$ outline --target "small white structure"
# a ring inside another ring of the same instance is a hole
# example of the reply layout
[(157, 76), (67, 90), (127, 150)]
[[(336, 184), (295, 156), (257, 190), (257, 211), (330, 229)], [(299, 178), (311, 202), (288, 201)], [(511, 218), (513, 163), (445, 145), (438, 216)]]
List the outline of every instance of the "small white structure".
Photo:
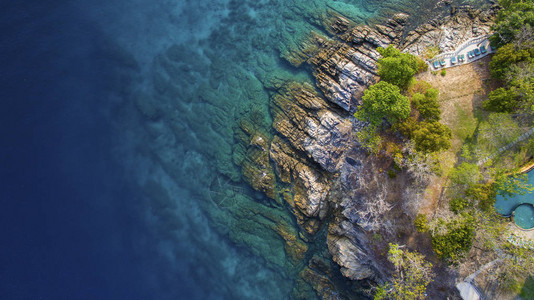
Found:
[(456, 65), (468, 64), (484, 57), (489, 54), (493, 53), (494, 49), (491, 48), (490, 43), (488, 39), (489, 35), (472, 38), (465, 42), (456, 48), (454, 51), (440, 54), (433, 58), (429, 64), (434, 70), (452, 67)]
[(461, 282), (456, 285), (457, 290), (458, 289), (463, 300), (478, 300), (482, 299), (482, 298), (475, 286), (470, 283), (466, 282)]

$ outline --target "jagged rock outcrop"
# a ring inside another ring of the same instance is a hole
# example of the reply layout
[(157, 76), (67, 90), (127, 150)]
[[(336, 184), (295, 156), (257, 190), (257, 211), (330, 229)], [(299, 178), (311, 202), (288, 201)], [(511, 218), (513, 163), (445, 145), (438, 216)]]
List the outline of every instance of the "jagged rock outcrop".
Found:
[[(400, 13), (384, 23), (373, 26), (352, 26), (351, 22), (340, 16), (335, 16), (328, 24), (327, 31), (335, 34), (337, 38), (329, 38), (314, 33), (304, 45), (309, 45), (309, 49), (302, 49), (302, 53), (293, 55), (295, 64), (300, 64), (305, 59), (312, 71), (318, 87), (328, 102), (324, 102), (310, 87), (294, 84), (286, 84), (272, 99), (271, 109), (277, 134), (271, 143), (270, 156), (275, 165), (276, 173), (282, 182), (293, 184), (294, 197), (285, 197), (294, 209), (300, 224), (310, 233), (314, 233), (323, 216), (326, 206), (330, 206), (330, 212), (334, 217), (329, 224), (327, 241), (329, 250), (344, 276), (353, 280), (369, 279), (379, 282), (385, 278), (371, 245), (368, 234), (360, 225), (361, 221), (358, 212), (371, 202), (378, 192), (375, 188), (386, 186), (389, 179), (379, 172), (372, 158), (363, 151), (355, 138), (351, 137), (362, 125), (352, 118), (353, 125), (349, 125), (350, 114), (356, 110), (367, 87), (378, 81), (377, 61), (379, 57), (376, 47), (386, 47), (391, 44), (404, 51), (419, 55), (431, 46), (438, 46), (444, 51), (448, 51), (473, 37), (488, 33), (494, 13), (490, 11), (476, 11), (466, 8), (453, 10), (451, 14), (435, 22), (421, 25), (412, 30), (408, 30), (409, 16)], [(316, 276), (309, 269), (302, 274), (308, 277)], [(370, 181), (375, 185), (374, 189), (367, 186)], [(349, 112), (342, 114), (339, 109)]]
[(310, 234), (314, 234), (319, 228), (320, 220), (324, 218), (327, 210), (327, 204), (326, 197), (328, 193), (330, 184), (328, 177), (314, 166), (304, 159), (300, 158), (296, 151), (286, 142), (276, 135), (272, 142), (270, 156), (274, 163), (278, 175), (282, 182), (290, 185), (290, 189), (284, 194), (284, 198), (290, 205), (300, 225)]
[(317, 95), (313, 88), (307, 84), (289, 83), (273, 98), (271, 104), (271, 110), (274, 116), (273, 127), (280, 135), (285, 137), (295, 149), (305, 154), (312, 160), (319, 164), (323, 169), (329, 172), (336, 172), (342, 162), (342, 156), (352, 131), (352, 124), (347, 118), (342, 116)]
[(453, 50), (463, 43), (474, 37), (486, 35), (492, 32), (490, 28), (496, 12), (494, 9), (478, 11), (467, 7), (466, 8), (457, 10), (452, 14), (420, 26), (415, 29), (408, 32), (399, 44), (399, 48), (407, 52), (417, 55), (421, 55), (430, 47), (437, 47), (443, 52), (455, 51)]
[[(372, 26), (365, 25), (354, 27), (352, 23), (338, 14), (327, 23), (327, 31), (334, 34), (336, 38), (330, 38), (314, 33), (310, 34), (310, 39), (301, 45), (300, 52), (287, 55), (290, 62), (296, 65), (306, 62), (313, 72), (316, 82), (326, 101), (309, 84), (281, 81), (273, 82), (272, 87), (276, 91), (272, 97), (270, 107), (275, 133), (272, 139), (241, 124), (244, 134), (241, 138), (247, 145), (247, 156), (242, 165), (244, 175), (256, 190), (262, 191), (272, 198), (287, 202), (307, 236), (301, 235), (305, 240), (316, 233), (324, 222), (327, 212), (333, 216), (328, 226), (327, 242), (329, 251), (340, 268), (342, 274), (353, 281), (367, 279), (381, 283), (386, 276), (383, 271), (384, 267), (378, 260), (367, 231), (369, 219), (363, 221), (360, 212), (372, 203), (388, 183), (389, 178), (379, 170), (377, 160), (361, 149), (355, 133), (366, 125), (352, 118), (352, 114), (361, 103), (361, 97), (368, 86), (378, 82), (377, 47), (386, 47), (391, 44), (404, 51), (420, 55), (430, 46), (438, 46), (444, 51), (449, 51), (472, 37), (488, 33), (493, 15), (492, 11), (482, 12), (467, 9), (459, 9), (437, 22), (433, 22), (408, 30), (409, 16), (400, 13), (384, 23)], [(305, 281), (314, 282), (313, 289), (327, 299), (331, 294), (323, 292), (334, 288), (323, 272), (318, 272), (311, 263), (301, 271), (301, 276)], [(285, 250), (293, 257), (302, 258), (306, 248), (299, 244), (298, 251)], [(386, 195), (381, 195), (383, 202), (388, 205)], [(284, 238), (290, 247), (293, 240)]]
[(312, 87), (306, 84), (296, 83), (287, 83), (280, 88), (277, 94), (272, 97), (271, 106), (271, 111), (274, 117), (273, 126), (277, 133), (271, 144), (270, 151), (270, 156), (275, 166), (276, 172), (281, 182), (289, 185), (293, 195), (287, 193), (283, 196), (293, 209), (298, 221), (308, 234), (314, 234), (318, 229), (327, 212), (327, 197), (331, 184), (331, 174), (337, 171), (343, 162), (343, 156), (352, 134), (352, 125), (347, 116), (342, 116), (342, 111), (338, 110), (319, 97)]
[(386, 47), (399, 39), (401, 35), (406, 18), (399, 16), (376, 28), (372, 28), (368, 26), (361, 26), (348, 29), (347, 25), (348, 21), (341, 16), (337, 16), (335, 21), (331, 22), (331, 31), (336, 32), (341, 40), (330, 40), (325, 37), (314, 36), (318, 43), (325, 46), (307, 61), (313, 70), (317, 85), (328, 100), (346, 110), (351, 112), (355, 111), (366, 88), (378, 80), (376, 62), (379, 57), (376, 47)]

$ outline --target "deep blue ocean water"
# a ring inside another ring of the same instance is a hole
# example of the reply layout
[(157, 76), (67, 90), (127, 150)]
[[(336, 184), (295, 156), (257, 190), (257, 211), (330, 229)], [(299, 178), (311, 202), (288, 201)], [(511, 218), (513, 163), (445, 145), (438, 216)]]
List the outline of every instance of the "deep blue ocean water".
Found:
[(298, 232), (294, 219), (283, 206), (273, 204), (264, 196), (251, 190), (242, 180), (238, 166), (240, 149), (234, 137), (240, 120), (254, 115), (269, 133), (270, 124), (268, 84), (274, 79), (311, 81), (306, 69), (292, 67), (283, 59), (312, 31), (322, 32), (319, 20), (330, 10), (336, 10), (359, 22), (378, 16), (382, 7), (388, 8), (397, 1), (270, 0), (219, 0), (175, 1), (167, 0), (25, 1), (1, 2), (0, 10), (0, 299), (287, 299), (293, 288), (298, 266), (292, 265), (284, 250), (284, 243), (269, 220), (274, 219)]
[[(19, 1), (10, 3), (3, 2), (0, 14), (0, 97), (1, 101), (0, 186), (0, 299), (147, 299), (159, 294), (158, 284), (150, 284), (147, 275), (163, 266), (151, 254), (151, 249), (142, 245), (150, 243), (152, 239), (145, 225), (139, 218), (139, 201), (130, 181), (112, 156), (113, 135), (108, 115), (114, 104), (105, 100), (114, 66), (106, 62), (106, 58), (98, 46), (102, 33), (91, 23), (79, 18), (78, 12), (66, 1), (39, 2)], [(195, 290), (184, 285), (181, 289), (185, 295)]]

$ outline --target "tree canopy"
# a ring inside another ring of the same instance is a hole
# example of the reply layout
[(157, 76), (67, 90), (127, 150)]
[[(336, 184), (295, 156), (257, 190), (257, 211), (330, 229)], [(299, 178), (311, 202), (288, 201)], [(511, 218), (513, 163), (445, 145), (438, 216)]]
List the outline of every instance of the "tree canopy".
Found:
[(441, 112), (438, 101), (437, 100), (439, 93), (438, 89), (433, 88), (429, 88), (424, 94), (420, 93), (415, 93), (412, 97), (412, 102), (415, 108), (419, 111), (421, 118), (430, 120), (434, 120), (439, 121)]
[(409, 98), (401, 94), (398, 87), (385, 81), (381, 81), (378, 83), (371, 86), (364, 92), (364, 96), (362, 97), (363, 103), (360, 108), (360, 111), (355, 115), (359, 118), (364, 120), (366, 119), (376, 126), (380, 124), (385, 117), (389, 122), (394, 123), (400, 120), (406, 119), (409, 115), (411, 110)]
[(534, 62), (534, 47), (530, 47), (518, 48), (515, 44), (510, 43), (503, 46), (497, 50), (490, 63), (490, 71), (492, 76), (499, 79), (504, 80), (506, 73), (512, 65), (521, 62), (525, 61), (530, 62)]
[(377, 50), (382, 56), (378, 61), (378, 74), (381, 78), (381, 80), (391, 83), (403, 89), (408, 87), (408, 85), (416, 73), (427, 65), (419, 58), (410, 54), (401, 52), (397, 49), (390, 45), (386, 48), (378, 47)]
[(413, 138), (416, 146), (416, 150), (429, 153), (432, 152), (436, 152), (447, 149), (451, 146), (451, 142), (452, 134), (451, 130), (445, 125), (437, 121), (424, 121), (419, 124), (413, 133)]
[(503, 81), (505, 87), (493, 91), (483, 105), (486, 110), (498, 112), (510, 112), (518, 110), (531, 113), (534, 109), (534, 0), (501, 0), (500, 4), (505, 8), (500, 11), (493, 27), (495, 34), (490, 37), (493, 47), (499, 47), (490, 64), (490, 70), (492, 76)]
[(437, 256), (448, 261), (454, 261), (470, 250), (475, 235), (474, 230), (474, 220), (471, 216), (465, 215), (463, 217), (454, 219), (448, 222), (439, 219), (435, 229), (432, 235), (432, 242), (433, 248)]
[[(490, 38), (493, 46), (498, 47), (502, 46), (515, 40), (528, 39), (532, 40), (532, 27), (534, 27), (534, 1), (530, 0), (502, 0), (498, 2), (505, 8), (500, 10), (496, 19), (495, 24), (492, 28), (494, 30), (495, 34)], [(530, 31), (530, 36), (523, 36), (528, 35), (525, 31)]]
[(488, 111), (497, 112), (512, 112), (517, 107), (518, 103), (518, 96), (515, 91), (516, 90), (503, 88), (498, 88), (498, 89), (491, 91), (489, 95), (488, 94), (488, 99), (483, 102), (483, 108)]

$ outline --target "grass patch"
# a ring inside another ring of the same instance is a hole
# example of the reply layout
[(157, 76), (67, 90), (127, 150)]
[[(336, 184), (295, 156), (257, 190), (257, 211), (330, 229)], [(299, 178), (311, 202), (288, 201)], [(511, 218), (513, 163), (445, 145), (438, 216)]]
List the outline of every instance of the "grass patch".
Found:
[(455, 103), (456, 114), (457, 112), (457, 118), (455, 123), (451, 128), (456, 136), (461, 140), (465, 141), (469, 139), (472, 139), (478, 124), (478, 120), (473, 115), (469, 113), (465, 110), (459, 105)]

